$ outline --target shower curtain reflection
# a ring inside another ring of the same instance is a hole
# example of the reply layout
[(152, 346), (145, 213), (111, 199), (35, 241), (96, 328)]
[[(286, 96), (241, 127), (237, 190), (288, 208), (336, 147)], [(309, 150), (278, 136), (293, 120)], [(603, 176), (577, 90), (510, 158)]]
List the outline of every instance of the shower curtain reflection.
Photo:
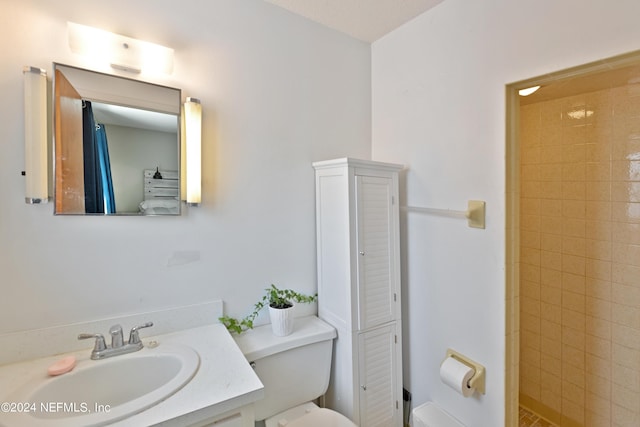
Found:
[(101, 174), (104, 208), (105, 213), (115, 213), (116, 211), (112, 177), (111, 174), (110, 160), (108, 148), (106, 131), (104, 124), (96, 124), (96, 140), (97, 150), (99, 157), (100, 170)]
[(101, 213), (112, 214), (116, 211), (107, 140), (104, 124), (95, 124), (91, 102), (87, 101), (83, 101), (83, 143), (85, 198), (85, 213)]

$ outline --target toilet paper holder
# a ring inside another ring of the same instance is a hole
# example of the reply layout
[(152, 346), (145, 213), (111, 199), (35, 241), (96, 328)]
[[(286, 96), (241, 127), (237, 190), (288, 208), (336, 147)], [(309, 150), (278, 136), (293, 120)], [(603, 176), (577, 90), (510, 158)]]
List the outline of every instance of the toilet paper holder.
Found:
[(446, 354), (446, 358), (451, 357), (460, 362), (474, 369), (475, 373), (471, 378), (468, 383), (469, 387), (475, 389), (482, 394), (486, 394), (485, 387), (485, 380), (486, 376), (485, 371), (485, 367), (469, 358), (451, 349), (447, 349)]

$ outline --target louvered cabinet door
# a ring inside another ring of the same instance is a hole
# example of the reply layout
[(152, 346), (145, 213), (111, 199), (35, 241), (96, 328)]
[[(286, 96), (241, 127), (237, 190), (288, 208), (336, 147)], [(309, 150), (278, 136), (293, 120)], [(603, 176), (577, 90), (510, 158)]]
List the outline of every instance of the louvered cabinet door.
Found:
[(338, 336), (334, 344), (331, 378), (325, 400), (327, 406), (340, 412), (362, 427), (402, 427), (402, 354), (399, 223), (398, 195), (399, 191), (398, 172), (404, 168), (400, 165), (347, 158), (313, 163), (316, 173), (316, 207), (318, 274), (318, 316), (335, 327)]
[(358, 329), (363, 330), (396, 320), (395, 304), (396, 294), (395, 274), (394, 267), (395, 229), (393, 220), (394, 196), (393, 179), (385, 177), (365, 176), (356, 176), (356, 201), (358, 280)]
[(397, 350), (396, 326), (395, 322), (384, 326), (360, 333), (358, 337), (359, 365), (359, 426), (364, 427), (381, 427), (402, 426), (401, 406), (399, 400), (397, 370)]

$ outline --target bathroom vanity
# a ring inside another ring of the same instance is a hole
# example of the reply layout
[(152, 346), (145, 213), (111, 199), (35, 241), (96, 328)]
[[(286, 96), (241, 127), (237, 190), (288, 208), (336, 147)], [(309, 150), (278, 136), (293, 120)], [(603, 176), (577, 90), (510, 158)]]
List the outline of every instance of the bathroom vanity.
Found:
[[(254, 427), (253, 403), (263, 397), (263, 386), (229, 333), (223, 325), (216, 323), (193, 326), (205, 320), (192, 315), (199, 310), (206, 313), (206, 304), (181, 311), (194, 317), (186, 321), (179, 321), (180, 309), (175, 317), (165, 312), (148, 313), (141, 317), (152, 318), (161, 334), (152, 334), (153, 328), (145, 330), (141, 339), (145, 346), (142, 350), (101, 360), (91, 360), (90, 348), (0, 365), (0, 427), (20, 426), (65, 427), (97, 425), (130, 426), (182, 426)], [(52, 364), (68, 356), (76, 357), (77, 363), (73, 371), (57, 376), (48, 376), (47, 371)], [(99, 325), (69, 325), (68, 334), (75, 340), (77, 330), (107, 332), (101, 320)], [(60, 328), (24, 332), (32, 337), (66, 335)], [(140, 319), (108, 319), (108, 324), (116, 321), (128, 327), (139, 323)], [(4, 345), (12, 337), (0, 336), (0, 344)], [(175, 330), (189, 324), (193, 327)], [(43, 338), (45, 348), (50, 343)], [(33, 354), (32, 349), (27, 349), (27, 354)]]

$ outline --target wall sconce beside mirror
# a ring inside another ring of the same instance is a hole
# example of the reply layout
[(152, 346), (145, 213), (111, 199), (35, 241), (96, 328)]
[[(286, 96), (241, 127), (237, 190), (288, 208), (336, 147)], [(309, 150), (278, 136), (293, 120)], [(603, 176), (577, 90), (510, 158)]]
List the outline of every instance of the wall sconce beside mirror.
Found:
[(140, 215), (180, 215), (180, 131), (181, 90), (177, 89), (54, 63), (54, 118), (55, 214)]
[(22, 173), (25, 177), (25, 201), (29, 204), (48, 203), (48, 195), (47, 142), (47, 83), (46, 70), (28, 66), (23, 68), (24, 86), (24, 114), (25, 136), (25, 169)]
[(188, 97), (183, 107), (184, 115), (184, 150), (186, 161), (186, 172), (184, 177), (186, 192), (186, 203), (192, 206), (198, 206), (201, 202), (201, 119), (202, 111), (200, 99)]

